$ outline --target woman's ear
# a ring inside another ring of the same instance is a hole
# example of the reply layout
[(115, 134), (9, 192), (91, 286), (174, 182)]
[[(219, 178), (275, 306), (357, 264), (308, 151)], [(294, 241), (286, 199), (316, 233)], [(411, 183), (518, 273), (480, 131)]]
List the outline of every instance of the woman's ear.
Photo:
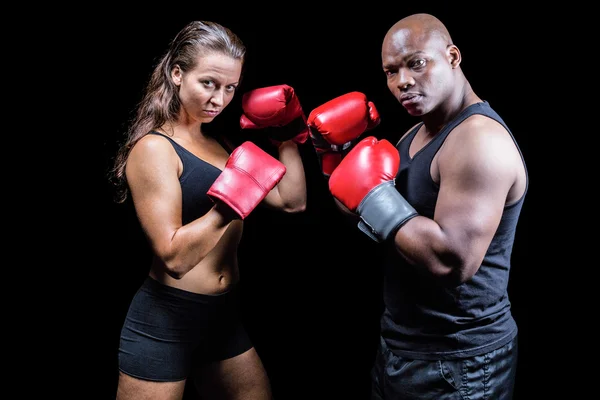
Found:
[(180, 86), (183, 78), (181, 69), (178, 64), (172, 67), (171, 73), (171, 77), (173, 82), (176, 86)]

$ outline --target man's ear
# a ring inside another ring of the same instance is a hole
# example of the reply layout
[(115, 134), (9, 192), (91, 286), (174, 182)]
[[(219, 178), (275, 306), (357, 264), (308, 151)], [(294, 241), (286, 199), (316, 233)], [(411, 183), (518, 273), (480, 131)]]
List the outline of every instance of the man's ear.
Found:
[(461, 62), (462, 59), (460, 51), (457, 46), (453, 45), (449, 45), (446, 50), (448, 59), (453, 68), (455, 68), (459, 66)]

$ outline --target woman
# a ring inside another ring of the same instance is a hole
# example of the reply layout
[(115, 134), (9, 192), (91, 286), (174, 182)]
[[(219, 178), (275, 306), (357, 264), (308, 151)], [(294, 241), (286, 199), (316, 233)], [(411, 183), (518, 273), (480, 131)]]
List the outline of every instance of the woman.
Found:
[[(205, 132), (204, 124), (209, 123), (231, 102), (242, 77), (246, 49), (240, 39), (226, 27), (207, 21), (192, 21), (179, 32), (152, 73), (146, 92), (116, 158), (113, 172), (118, 188), (118, 202), (124, 202), (130, 194), (142, 228), (153, 252), (149, 275), (132, 300), (121, 331), (117, 399), (182, 399), (187, 378), (193, 379), (201, 398), (213, 399), (271, 399), (272, 395), (267, 374), (241, 323), (237, 312), (236, 285), (238, 281), (237, 248), (242, 235), (244, 217), (259, 203), (288, 212), (302, 212), (306, 206), (306, 182), (296, 140), (285, 140), (278, 147), (279, 161), (248, 142), (235, 149), (228, 147), (225, 138)], [(255, 175), (268, 175), (271, 179), (257, 196), (257, 187), (248, 187), (248, 181), (254, 182)], [(254, 179), (235, 178), (241, 169)]]

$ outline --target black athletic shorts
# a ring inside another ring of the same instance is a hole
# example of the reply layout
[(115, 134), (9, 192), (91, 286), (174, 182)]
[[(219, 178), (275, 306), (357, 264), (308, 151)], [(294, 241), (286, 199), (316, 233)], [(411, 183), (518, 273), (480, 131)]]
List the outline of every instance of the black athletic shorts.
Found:
[(238, 312), (237, 289), (233, 289), (223, 294), (215, 295), (197, 294), (168, 286), (148, 277), (133, 298), (121, 331), (118, 359), (120, 372), (142, 379), (156, 381), (178, 381), (187, 378), (193, 366), (202, 363), (227, 359), (238, 355), (253, 347), (243, 326)]

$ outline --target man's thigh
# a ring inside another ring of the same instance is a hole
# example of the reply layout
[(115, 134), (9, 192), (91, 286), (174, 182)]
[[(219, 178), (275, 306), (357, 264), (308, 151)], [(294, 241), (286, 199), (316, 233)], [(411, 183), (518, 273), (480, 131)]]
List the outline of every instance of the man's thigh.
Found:
[(417, 360), (400, 357), (392, 353), (382, 341), (372, 371), (372, 400), (395, 399), (411, 399), (434, 398), (441, 400), (460, 400), (464, 399), (475, 400), (493, 399), (498, 400), (511, 400), (513, 394), (517, 355), (517, 342), (516, 338), (511, 342), (498, 349), (485, 354), (469, 358), (450, 360)]

